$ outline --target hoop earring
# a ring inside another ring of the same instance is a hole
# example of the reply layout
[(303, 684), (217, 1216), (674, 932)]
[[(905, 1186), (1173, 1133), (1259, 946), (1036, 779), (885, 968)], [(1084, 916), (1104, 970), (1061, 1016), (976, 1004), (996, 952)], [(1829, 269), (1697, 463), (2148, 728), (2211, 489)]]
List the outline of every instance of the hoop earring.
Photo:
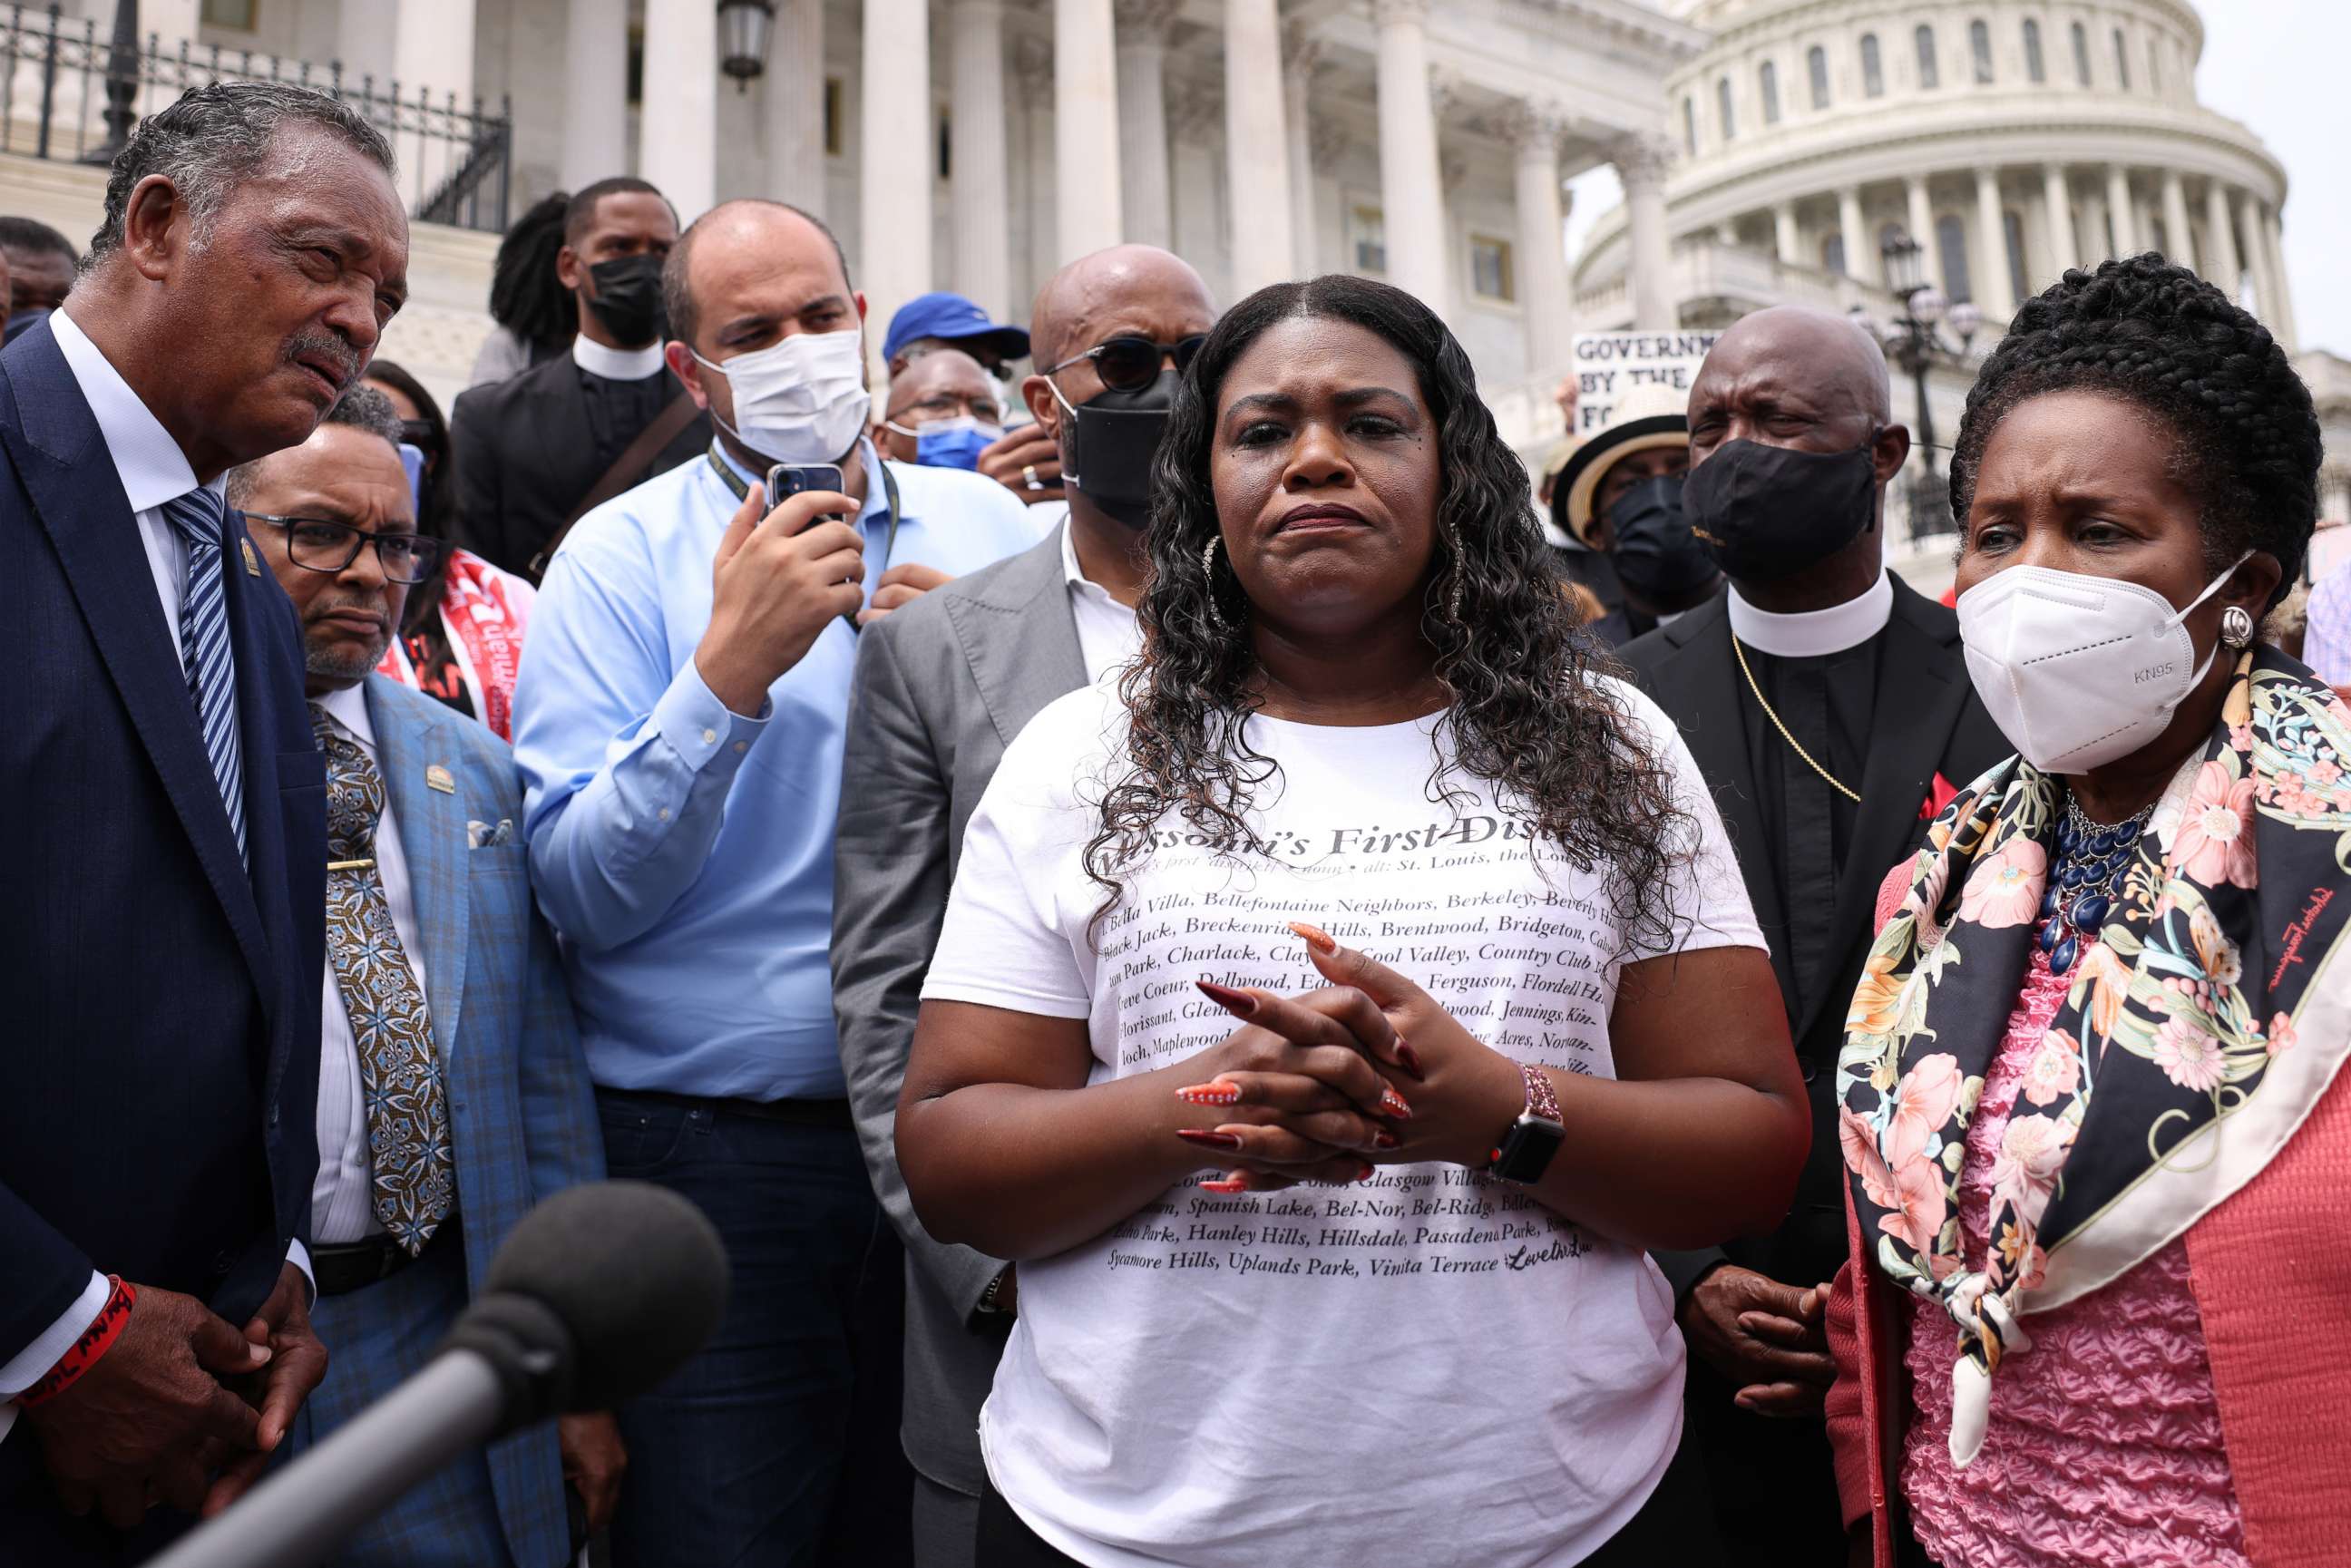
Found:
[(2225, 645), (2232, 650), (2242, 650), (2252, 643), (2257, 629), (2249, 612), (2238, 604), (2225, 607), (2220, 619), (2220, 639)]
[(1202, 551), (1200, 558), (1204, 574), (1204, 586), (1209, 617), (1214, 627), (1220, 632), (1229, 631), (1229, 625), (1217, 601), (1217, 587), (1215, 580), (1215, 557), (1221, 536), (1212, 531)]

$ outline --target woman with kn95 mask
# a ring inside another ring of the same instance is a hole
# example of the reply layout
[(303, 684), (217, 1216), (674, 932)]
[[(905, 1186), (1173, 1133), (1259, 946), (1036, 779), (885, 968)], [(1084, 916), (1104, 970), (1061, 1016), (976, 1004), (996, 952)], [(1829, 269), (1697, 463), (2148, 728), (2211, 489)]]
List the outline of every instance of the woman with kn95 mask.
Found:
[(2351, 1423), (2309, 1416), (2351, 1403), (2351, 1260), (2340, 1218), (2351, 1195), (2351, 711), (2301, 663), (2256, 641), (2260, 620), (2300, 572), (2314, 528), (2321, 438), (2309, 393), (2268, 331), (2213, 285), (2152, 253), (2074, 272), (2022, 308), (1971, 392), (1952, 462), (1960, 633), (1974, 687), (2019, 753), (1961, 789), (1880, 895), (1880, 930), (1851, 1007), (1837, 1081), (1852, 1252), (1827, 1310), (1838, 1375), (1828, 1409), (1846, 1517), (1880, 1565), (2272, 1568), (2340, 1562), (2340, 1521), (2351, 1512)]

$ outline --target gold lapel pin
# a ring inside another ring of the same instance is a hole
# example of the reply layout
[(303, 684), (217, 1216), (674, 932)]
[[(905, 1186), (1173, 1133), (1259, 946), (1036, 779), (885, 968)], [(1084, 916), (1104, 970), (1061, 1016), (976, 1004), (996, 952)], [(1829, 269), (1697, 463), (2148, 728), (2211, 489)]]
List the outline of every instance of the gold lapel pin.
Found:
[(429, 765), (425, 771), (425, 784), (428, 789), (446, 794), (455, 794), (456, 788), (453, 774), (443, 764)]
[(249, 537), (240, 540), (245, 567), (249, 575), (259, 577), (263, 575), (263, 571)]

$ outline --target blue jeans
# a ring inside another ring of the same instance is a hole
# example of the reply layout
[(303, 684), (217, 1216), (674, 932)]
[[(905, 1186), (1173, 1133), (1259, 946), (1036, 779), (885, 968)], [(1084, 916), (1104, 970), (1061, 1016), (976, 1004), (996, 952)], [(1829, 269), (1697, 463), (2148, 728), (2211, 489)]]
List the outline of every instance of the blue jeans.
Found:
[(618, 1413), (630, 1459), (611, 1537), (619, 1568), (699, 1567), (810, 1568), (836, 1563), (884, 1568), (908, 1563), (912, 1474), (899, 1444), (903, 1314), (903, 1251), (872, 1193), (853, 1130), (767, 1120), (719, 1101), (696, 1102), (598, 1090), (610, 1176), (659, 1183), (696, 1203), (718, 1228), (733, 1268), (728, 1308), (710, 1343), (662, 1386)]

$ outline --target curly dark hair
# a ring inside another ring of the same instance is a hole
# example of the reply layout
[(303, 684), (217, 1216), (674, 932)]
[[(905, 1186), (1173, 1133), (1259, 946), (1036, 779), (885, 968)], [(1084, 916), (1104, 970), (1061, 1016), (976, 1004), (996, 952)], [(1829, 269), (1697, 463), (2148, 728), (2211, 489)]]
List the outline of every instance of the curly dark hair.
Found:
[(577, 329), (577, 309), (572, 294), (561, 287), (556, 273), (557, 257), (564, 243), (564, 225), (572, 196), (560, 189), (538, 200), (513, 223), (500, 242), (495, 260), (489, 306), (491, 317), (532, 350), (534, 361), (567, 348)]
[(1286, 319), (1322, 318), (1352, 323), (1388, 341), (1414, 365), (1438, 436), (1441, 484), (1423, 624), (1435, 674), (1449, 695), (1427, 792), (1431, 801), (1454, 801), (1453, 770), (1492, 784), (1501, 800), (1583, 869), (1606, 868), (1609, 895), (1630, 944), (1666, 946), (1675, 925), (1667, 871), (1687, 854), (1687, 819), (1619, 695), (1593, 678), (1604, 656), (1582, 635), (1548, 566), (1526, 468), (1496, 430), (1466, 353), (1440, 319), (1413, 295), (1382, 283), (1337, 275), (1261, 288), (1224, 316), (1186, 371), (1153, 471), (1146, 585), (1138, 608), (1144, 644), (1122, 689), (1131, 716), (1125, 773), (1108, 789), (1084, 862), (1113, 909), (1123, 890), (1119, 875), (1144, 856), (1155, 828), (1171, 810), (1214, 844), (1253, 846), (1245, 814), (1277, 765), (1247, 744), (1243, 722), (1261, 706), (1260, 671), (1246, 626), (1250, 606), (1228, 568), (1210, 575), (1202, 551), (1221, 530), (1211, 487), (1210, 457), (1221, 385), (1231, 367), (1265, 330)]
[(1970, 391), (1951, 462), (1951, 503), (1963, 537), (1978, 470), (1992, 433), (2007, 414), (2032, 397), (2064, 390), (2093, 390), (2128, 401), (2160, 420), (2176, 440), (2173, 474), (2199, 497), (2209, 568), (2217, 574), (2250, 549), (2268, 551), (2283, 568), (2278, 598), (2294, 587), (2315, 527), (2322, 436), (2309, 392), (2270, 332), (2212, 283), (2153, 252), (2105, 261), (2093, 271), (2074, 270), (2022, 307)]

